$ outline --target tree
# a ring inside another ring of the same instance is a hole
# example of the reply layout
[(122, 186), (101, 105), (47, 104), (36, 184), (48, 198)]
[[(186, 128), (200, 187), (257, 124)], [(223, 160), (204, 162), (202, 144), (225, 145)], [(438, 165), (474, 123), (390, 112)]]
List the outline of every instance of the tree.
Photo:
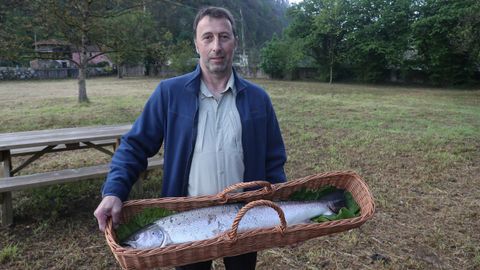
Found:
[(272, 73), (279, 74), (286, 69), (272, 64), (287, 65), (286, 55), (291, 55), (294, 47), (290, 47), (288, 52), (278, 53), (285, 49), (283, 43), (302, 45), (295, 48), (302, 48), (305, 53), (315, 59), (321, 74), (331, 82), (335, 79), (344, 76), (366, 82), (383, 82), (393, 73), (407, 79), (408, 74), (420, 75), (427, 74), (429, 82), (440, 85), (463, 84), (480, 79), (480, 2), (476, 0), (455, 1), (451, 0), (328, 0), (306, 0), (288, 9), (288, 15), (291, 19), (291, 23), (285, 30), (282, 38), (266, 43), (264, 56), (271, 58), (264, 60), (264, 65), (269, 64)]
[(191, 72), (194, 68), (197, 62), (195, 61), (196, 57), (193, 44), (189, 41), (181, 41), (172, 48), (173, 53), (171, 56), (171, 66), (173, 70), (180, 73)]
[(316, 42), (322, 46), (322, 55), (317, 56), (325, 59), (329, 67), (329, 83), (333, 83), (333, 76), (334, 66), (339, 63), (342, 52), (341, 51), (342, 43), (347, 32), (345, 26), (347, 22), (346, 19), (346, 4), (344, 0), (323, 0), (322, 6), (318, 14), (314, 20), (314, 31), (311, 36), (312, 40), (311, 46), (315, 46)]
[(440, 85), (463, 84), (467, 83), (472, 80), (474, 73), (478, 71), (479, 63), (479, 51), (480, 37), (479, 33), (480, 21), (478, 14), (480, 10), (480, 3), (475, 0), (453, 1), (441, 1), (427, 0), (418, 3), (416, 6), (419, 16), (413, 25), (413, 37), (415, 41), (415, 47), (418, 52), (419, 63), (422, 68), (428, 75), (432, 83)]
[(409, 43), (410, 31), (410, 26), (413, 15), (410, 5), (411, 0), (399, 0), (395, 1), (381, 0), (358, 0), (350, 2), (348, 19), (349, 29), (346, 39), (348, 65), (353, 68), (358, 80), (369, 82), (377, 82), (385, 80), (390, 69), (405, 69), (405, 52), (412, 48)]
[[(159, 69), (168, 62), (169, 54), (173, 46), (172, 42), (173, 38), (172, 34), (168, 31), (163, 34), (162, 38), (158, 41), (147, 45), (145, 58), (144, 59), (145, 66), (147, 71), (147, 75), (158, 75)], [(151, 71), (154, 74), (150, 74)]]
[(344, 38), (347, 33), (347, 17), (346, 0), (306, 0), (295, 6), (289, 11), (289, 15), (294, 19), (286, 31), (287, 35), (292, 39), (300, 39), (307, 54), (313, 57), (317, 62), (319, 67), (328, 73), (329, 82), (332, 83), (335, 76), (334, 71), (334, 67), (340, 64), (344, 52), (343, 48)]
[(453, 43), (456, 49), (465, 53), (469, 53), (471, 60), (476, 64), (474, 65), (480, 66), (480, 1), (472, 1), (465, 6), (468, 8), (463, 8), (464, 13), (462, 15), (459, 19), (459, 23), (450, 34)]
[(159, 50), (158, 46), (155, 46), (157, 38), (157, 33), (153, 19), (148, 11), (140, 11), (132, 10), (132, 11), (111, 18), (107, 18), (105, 23), (107, 35), (104, 42), (104, 50), (109, 53), (117, 67), (117, 72), (118, 78), (123, 78), (123, 68), (125, 64), (138, 64), (143, 63), (149, 50), (151, 56), (155, 49)]
[(261, 49), (261, 57), (262, 61), (261, 61), (260, 65), (264, 72), (268, 74), (271, 78), (284, 78), (285, 74), (284, 68), (286, 65), (286, 57), (285, 57), (288, 53), (288, 49), (285, 45), (285, 43), (276, 36), (274, 36), (271, 41), (267, 42), (265, 46)]
[[(78, 60), (70, 59), (78, 68), (79, 72), (78, 77), (78, 99), (80, 103), (89, 101), (86, 89), (86, 74), (88, 62), (93, 59), (105, 53), (110, 52), (108, 44), (112, 36), (122, 35), (125, 28), (120, 31), (114, 32), (108, 31), (112, 29), (111, 23), (119, 23), (113, 19), (125, 15), (124, 19), (135, 17), (135, 15), (129, 16), (125, 14), (134, 9), (143, 7), (143, 3), (126, 1), (92, 0), (74, 0), (68, 1), (48, 0), (46, 1), (41, 1), (41, 8), (42, 22), (46, 24), (54, 37), (67, 42), (71, 45), (74, 50), (78, 51), (80, 56)], [(133, 39), (127, 39), (116, 39), (122, 41), (116, 44), (116, 49), (128, 49)], [(94, 47), (98, 49), (98, 52), (89, 54), (88, 47)], [(127, 25), (131, 27), (136, 25)]]
[(43, 28), (39, 22), (39, 18), (34, 15), (37, 9), (37, 3), (24, 0), (17, 1), (13, 0), (5, 0), (0, 2), (0, 61), (6, 61), (14, 63), (28, 63), (28, 60), (24, 58), (25, 54), (33, 57), (32, 45), (35, 39), (35, 32)]
[(306, 57), (303, 51), (303, 45), (300, 40), (290, 40), (286, 38), (279, 39), (275, 34), (271, 41), (267, 42), (261, 51), (261, 59), (260, 66), (264, 72), (273, 78), (283, 79), (281, 78), (295, 79), (297, 76), (296, 72), (301, 61)]

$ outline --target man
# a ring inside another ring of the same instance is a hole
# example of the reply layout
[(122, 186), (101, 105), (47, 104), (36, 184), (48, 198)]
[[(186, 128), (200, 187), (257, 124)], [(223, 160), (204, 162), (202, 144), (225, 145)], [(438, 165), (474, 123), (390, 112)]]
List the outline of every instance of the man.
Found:
[[(121, 144), (112, 159), (111, 168), (103, 188), (103, 198), (94, 214), (98, 221), (100, 230), (104, 230), (107, 217), (111, 217), (114, 224), (118, 223), (123, 200), (127, 199), (129, 193), (140, 172), (146, 169), (148, 157), (155, 155), (164, 143), (164, 170), (162, 188), (162, 196), (186, 196), (209, 195), (220, 192), (226, 187), (242, 181), (266, 180), (274, 183), (286, 181), (283, 165), (286, 161), (286, 154), (278, 123), (269, 97), (263, 89), (239, 77), (231, 67), (237, 42), (234, 19), (228, 10), (216, 7), (209, 7), (199, 11), (194, 22), (194, 41), (197, 52), (200, 56), (199, 64), (194, 72), (162, 81), (147, 102), (143, 111), (128, 133), (123, 136)], [(223, 259), (227, 269), (255, 269), (256, 252)], [(176, 269), (210, 269), (212, 261), (179, 267)]]

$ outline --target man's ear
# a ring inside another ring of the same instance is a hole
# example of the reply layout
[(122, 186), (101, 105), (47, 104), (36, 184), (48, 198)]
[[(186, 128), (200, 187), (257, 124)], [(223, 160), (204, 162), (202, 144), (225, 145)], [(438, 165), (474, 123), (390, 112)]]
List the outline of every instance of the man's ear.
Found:
[(194, 43), (195, 49), (197, 54), (199, 54), (199, 51), (197, 46), (196, 39), (194, 39)]

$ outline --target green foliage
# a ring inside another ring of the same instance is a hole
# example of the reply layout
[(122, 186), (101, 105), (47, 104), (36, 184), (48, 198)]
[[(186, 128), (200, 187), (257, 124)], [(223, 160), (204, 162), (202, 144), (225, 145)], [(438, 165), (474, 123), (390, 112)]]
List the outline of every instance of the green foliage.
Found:
[(324, 215), (313, 218), (312, 221), (319, 222), (331, 221), (336, 220), (346, 219), (356, 217), (360, 215), (360, 208), (353, 198), (353, 197), (350, 192), (346, 192), (345, 194), (347, 202), (346, 204), (347, 206), (340, 209), (338, 213), (333, 215), (325, 216)]
[(152, 43), (147, 45), (146, 50), (146, 54), (144, 60), (147, 68), (147, 72), (150, 72), (150, 68), (153, 68), (154, 75), (157, 75), (159, 70), (162, 66), (166, 65), (169, 59), (169, 53), (173, 46), (173, 35), (168, 31), (164, 33), (159, 41)]
[[(350, 192), (345, 191), (346, 203), (346, 207), (342, 207), (337, 214), (327, 216), (323, 215), (313, 218), (312, 221), (317, 222), (321, 222), (337, 220), (350, 218), (355, 217), (360, 215), (360, 208), (353, 198)], [(319, 200), (326, 195), (333, 192), (339, 190), (333, 186), (328, 185), (316, 190), (303, 189), (294, 193), (288, 198), (291, 200), (304, 201)]]
[(15, 258), (19, 256), (19, 250), (17, 245), (8, 244), (0, 250), (0, 265), (9, 261), (13, 261)]
[(334, 67), (339, 63), (341, 58), (344, 58), (344, 51), (342, 51), (342, 42), (346, 34), (346, 23), (345, 25), (346, 17), (347, 5), (344, 0), (324, 0), (321, 7), (319, 14), (315, 16), (313, 29), (309, 39), (312, 51), (316, 52), (316, 57), (326, 66), (328, 66), (329, 80), (332, 84), (334, 73)]
[[(314, 59), (315, 63), (307, 68), (316, 68), (320, 78), (330, 80), (353, 79), (364, 82), (382, 82), (390, 79), (391, 74), (397, 74), (400, 80), (409, 80), (442, 85), (451, 85), (477, 83), (480, 77), (480, 2), (476, 0), (450, 1), (427, 0), (423, 1), (407, 0), (390, 1), (384, 0), (305, 0), (289, 8), (287, 1), (267, 0), (259, 1), (187, 0), (179, 2), (169, 1), (153, 1), (141, 2), (129, 0), (110, 1), (106, 0), (90, 1), (76, 0), (70, 1), (34, 1), (1, 1), (0, 6), (0, 61), (12, 65), (27, 65), (31, 59), (36, 57), (33, 44), (35, 40), (55, 39), (67, 42), (76, 50), (93, 45), (99, 46), (102, 53), (107, 53), (117, 65), (144, 63), (149, 71), (152, 67), (156, 71), (171, 60), (176, 72), (191, 71), (190, 51), (180, 52), (174, 51), (193, 39), (191, 28), (195, 14), (200, 7), (212, 5), (223, 6), (231, 10), (236, 19), (237, 33), (252, 57), (257, 52), (262, 51), (261, 67), (274, 78), (295, 79), (305, 60)], [(76, 63), (80, 67), (86, 67), (85, 59)], [(281, 32), (287, 25), (286, 10), (290, 19), (288, 27)], [(271, 39), (274, 34), (283, 37)], [(169, 51), (175, 52), (172, 60)], [(60, 58), (53, 54), (47, 57)]]
[(262, 70), (273, 78), (280, 78), (295, 79), (297, 70), (299, 68), (301, 61), (305, 59), (306, 57), (303, 52), (303, 44), (301, 40), (290, 40), (280, 39), (274, 35), (274, 38), (263, 47), (261, 51), (261, 59), (260, 66)]
[(337, 190), (337, 188), (333, 186), (329, 185), (325, 186), (321, 188), (316, 190), (311, 190), (304, 188), (298, 191), (291, 194), (289, 198), (289, 200), (302, 201), (307, 201), (318, 200), (322, 198), (324, 196)]
[(416, 6), (419, 16), (412, 26), (412, 33), (414, 37), (415, 45), (418, 51), (418, 65), (422, 67), (427, 73), (431, 82), (438, 85), (467, 84), (478, 70), (480, 63), (479, 55), (480, 51), (480, 33), (478, 29), (480, 24), (480, 19), (478, 16), (480, 9), (480, 2), (475, 0), (455, 1), (436, 1), (428, 0)]
[(285, 76), (286, 56), (288, 53), (288, 49), (285, 45), (285, 42), (280, 41), (275, 35), (274, 38), (270, 41), (262, 48), (261, 52), (261, 56), (262, 62), (261, 60), (260, 66), (263, 70), (263, 71), (269, 75), (273, 78), (282, 78)]
[(34, 42), (36, 32), (42, 30), (42, 26), (38, 22), (38, 17), (33, 15), (38, 7), (36, 2), (29, 3), (25, 1), (0, 1), (0, 61), (11, 61), (15, 65), (22, 64), (27, 66), (30, 59), (33, 55), (32, 46)]
[(408, 40), (410, 31), (410, 21), (413, 15), (411, 8), (410, 9), (411, 0), (388, 1), (380, 0), (372, 1), (355, 1), (354, 5), (350, 7), (350, 12), (349, 16), (351, 26), (347, 35), (346, 47), (348, 47), (348, 63), (355, 72), (356, 79), (365, 82), (380, 82), (384, 81), (388, 78), (390, 69), (399, 69), (401, 70), (405, 68), (405, 53), (409, 48)]
[(193, 49), (193, 45), (188, 41), (183, 41), (173, 47), (171, 57), (171, 66), (173, 70), (179, 73), (192, 72), (197, 63), (196, 56)]
[(122, 242), (135, 232), (161, 218), (171, 215), (175, 213), (175, 211), (170, 210), (162, 208), (147, 208), (132, 217), (128, 222), (124, 224), (120, 224), (118, 228), (115, 231), (119, 242)]
[(108, 28), (107, 33), (116, 33), (107, 35), (106, 41), (105, 42), (106, 50), (111, 51), (109, 55), (113, 61), (118, 66), (126, 64), (137, 64), (142, 63), (146, 55), (147, 46), (155, 39), (154, 23), (152, 18), (148, 12), (132, 11), (131, 12), (105, 19), (105, 26)]
[(304, 45), (303, 50), (317, 61), (320, 70), (332, 83), (334, 75), (334, 68), (339, 64), (341, 59), (346, 57), (344, 55), (343, 41), (347, 31), (346, 26), (347, 5), (346, 0), (307, 0), (293, 7), (289, 13), (293, 20), (291, 26), (286, 31), (287, 35), (293, 40), (302, 40)]
[(288, 6), (287, 1), (269, 0), (256, 0), (236, 1), (214, 0), (184, 0), (180, 2), (176, 1), (151, 1), (147, 2), (147, 9), (151, 12), (154, 17), (158, 28), (162, 27), (169, 30), (173, 34), (175, 44), (184, 41), (189, 41), (193, 40), (192, 26), (196, 12), (201, 8), (207, 6), (220, 6), (229, 9), (235, 17), (237, 26), (237, 34), (240, 36), (243, 31), (246, 49), (259, 49), (260, 45), (270, 39), (273, 33), (280, 33), (287, 23), (285, 12)]
[[(267, 51), (272, 51), (276, 48), (280, 50), (282, 42), (293, 44), (292, 40), (302, 41), (304, 53), (314, 58), (321, 78), (329, 78), (330, 82), (334, 79), (353, 79), (364, 82), (382, 82), (390, 80), (391, 74), (397, 74), (398, 80), (409, 80), (440, 85), (451, 85), (469, 83), (480, 78), (480, 52), (480, 2), (475, 0), (455, 1), (443, 1), (429, 0), (425, 1), (403, 0), (394, 1), (378, 0), (305, 0), (287, 10), (292, 22), (284, 31), (284, 38), (267, 43)], [(274, 67), (278, 70), (283, 70), (283, 67)], [(285, 64), (277, 60), (280, 65)], [(270, 58), (273, 53), (269, 52)], [(426, 73), (427, 79), (423, 78)]]

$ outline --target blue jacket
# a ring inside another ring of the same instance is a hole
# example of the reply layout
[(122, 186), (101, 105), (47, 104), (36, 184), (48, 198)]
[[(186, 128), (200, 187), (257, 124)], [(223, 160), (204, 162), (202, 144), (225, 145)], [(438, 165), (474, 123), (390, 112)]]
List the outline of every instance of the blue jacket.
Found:
[[(110, 195), (115, 195), (123, 201), (127, 199), (132, 186), (141, 172), (147, 168), (147, 158), (156, 154), (164, 142), (164, 167), (162, 189), (162, 196), (186, 196), (188, 188), (188, 179), (197, 132), (198, 114), (198, 95), (200, 87), (200, 69), (197, 65), (196, 71), (177, 77), (161, 81), (147, 102), (143, 111), (134, 123), (131, 130), (123, 136), (121, 142), (112, 159), (110, 170), (103, 188), (103, 196)], [(239, 77), (234, 70), (235, 82), (237, 90), (236, 103), (242, 125), (242, 143), (245, 169), (244, 174), (244, 181), (266, 180), (272, 183), (286, 182), (284, 167), (286, 160), (285, 148), (276, 116), (269, 97), (263, 89)]]

